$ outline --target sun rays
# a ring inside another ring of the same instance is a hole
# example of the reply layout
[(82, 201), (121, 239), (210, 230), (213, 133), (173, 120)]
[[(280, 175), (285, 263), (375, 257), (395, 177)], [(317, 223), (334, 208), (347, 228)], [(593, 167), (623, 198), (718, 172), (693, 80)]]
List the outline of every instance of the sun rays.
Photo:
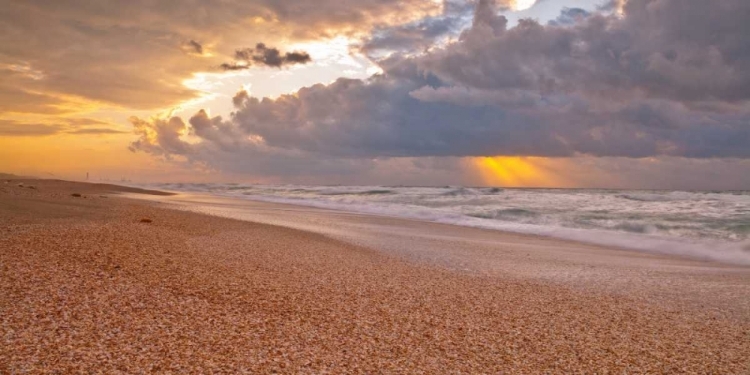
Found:
[(560, 184), (561, 178), (550, 168), (545, 158), (521, 157), (478, 157), (472, 159), (473, 165), (479, 173), (484, 184), (493, 186), (516, 187), (537, 187), (556, 186)]

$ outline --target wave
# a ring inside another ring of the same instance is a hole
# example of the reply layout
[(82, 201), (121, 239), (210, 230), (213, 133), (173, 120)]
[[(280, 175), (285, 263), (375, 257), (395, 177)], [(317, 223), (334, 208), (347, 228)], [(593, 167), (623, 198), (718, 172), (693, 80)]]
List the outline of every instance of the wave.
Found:
[(330, 192), (322, 194), (331, 196), (340, 195), (344, 196), (347, 195), (360, 196), (381, 195), (385, 195), (396, 194), (396, 192), (392, 190), (367, 190), (360, 192)]
[(198, 192), (248, 199), (301, 205), (363, 213), (407, 218), (474, 227), (547, 236), (656, 253), (674, 254), (737, 264), (750, 264), (750, 192), (627, 191), (617, 190), (512, 189), (456, 187), (322, 186), (215, 184), (161, 184), (147, 187), (168, 190)]
[(536, 212), (518, 208), (512, 208), (508, 209), (494, 210), (487, 212), (468, 213), (467, 216), (486, 219), (503, 219), (516, 220), (521, 217), (537, 217), (542, 214)]

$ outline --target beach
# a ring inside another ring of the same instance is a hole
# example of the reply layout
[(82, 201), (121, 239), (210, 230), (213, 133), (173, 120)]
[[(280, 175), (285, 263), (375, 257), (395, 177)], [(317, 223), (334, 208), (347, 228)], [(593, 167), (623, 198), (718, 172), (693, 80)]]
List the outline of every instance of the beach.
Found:
[(115, 186), (44, 180), (0, 181), (0, 373), (146, 373), (514, 373), (707, 373), (740, 374), (750, 372), (750, 267), (636, 252), (527, 235), (267, 203), (160, 195), (156, 192)]

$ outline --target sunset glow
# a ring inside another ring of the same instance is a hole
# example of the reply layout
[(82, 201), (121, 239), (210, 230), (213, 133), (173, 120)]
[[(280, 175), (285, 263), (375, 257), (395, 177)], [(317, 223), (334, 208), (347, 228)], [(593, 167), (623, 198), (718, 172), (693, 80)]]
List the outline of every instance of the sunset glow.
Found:
[(0, 5), (0, 275), (0, 375), (7, 373), (561, 373), (742, 373), (750, 353), (750, 307), (750, 12), (750, 0), (5, 0)]
[[(722, 0), (685, 4), (677, 0), (519, 0), (444, 1), (440, 0), (368, 1), (200, 0), (187, 7), (168, 2), (136, 0), (84, 6), (38, 2), (9, 2), (0, 18), (6, 29), (0, 36), (0, 143), (3, 169), (30, 175), (44, 169), (60, 177), (79, 178), (82, 170), (100, 170), (150, 181), (186, 176), (190, 179), (254, 182), (448, 185), (476, 184), (511, 186), (622, 186), (743, 189), (750, 185), (749, 118), (750, 56), (742, 47), (748, 33), (738, 27), (713, 28), (717, 25), (745, 25), (746, 2)], [(683, 23), (693, 17), (706, 20), (685, 33)], [(649, 69), (633, 69), (646, 61)]]
[(542, 187), (555, 186), (559, 183), (558, 178), (549, 171), (540, 166), (542, 159), (538, 158), (516, 157), (482, 157), (472, 159), (481, 176), (483, 181), (487, 186), (510, 187)]
[(536, 2), (536, 0), (516, 0), (513, 8), (517, 11), (525, 10), (532, 7)]

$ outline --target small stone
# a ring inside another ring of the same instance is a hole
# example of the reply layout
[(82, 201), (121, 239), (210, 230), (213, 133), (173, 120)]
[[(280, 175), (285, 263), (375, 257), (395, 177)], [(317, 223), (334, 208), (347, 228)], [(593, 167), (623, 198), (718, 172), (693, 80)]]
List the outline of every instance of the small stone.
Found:
[(139, 221), (142, 223), (150, 223), (154, 222), (152, 220), (147, 218), (144, 218)]
[(70, 195), (73, 197), (77, 197), (80, 198), (81, 196), (82, 195), (78, 193), (74, 193)]
[(22, 183), (20, 183), (19, 182), (18, 187), (24, 187), (24, 184)]

